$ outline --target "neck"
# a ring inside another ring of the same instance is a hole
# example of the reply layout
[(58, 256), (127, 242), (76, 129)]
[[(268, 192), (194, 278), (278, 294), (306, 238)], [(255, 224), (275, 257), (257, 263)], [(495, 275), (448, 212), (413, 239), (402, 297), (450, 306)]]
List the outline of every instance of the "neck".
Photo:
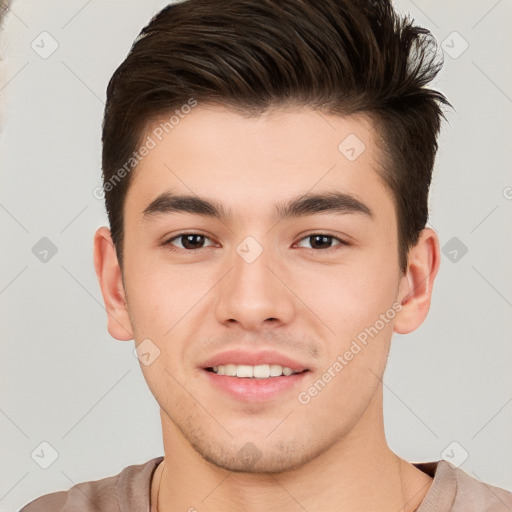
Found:
[(161, 413), (164, 436), (165, 464), (161, 463), (154, 475), (152, 487), (152, 512), (202, 511), (215, 512), (261, 512), (274, 509), (320, 511), (374, 511), (413, 512), (420, 505), (433, 479), (399, 457), (389, 449), (385, 440), (382, 414), (376, 414), (369, 408), (352, 431), (330, 448), (299, 468), (281, 473), (234, 473), (218, 467), (204, 460), (188, 443), (165, 413)]

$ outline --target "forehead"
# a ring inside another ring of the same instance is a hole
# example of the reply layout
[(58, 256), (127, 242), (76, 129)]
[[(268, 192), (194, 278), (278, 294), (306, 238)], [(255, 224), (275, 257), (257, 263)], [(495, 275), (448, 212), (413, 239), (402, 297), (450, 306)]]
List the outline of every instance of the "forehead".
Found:
[(268, 202), (280, 203), (290, 197), (321, 189), (348, 193), (357, 197), (381, 195), (389, 196), (389, 192), (383, 183), (378, 138), (370, 119), (364, 115), (345, 117), (322, 113), (309, 108), (277, 108), (256, 116), (243, 115), (225, 107), (199, 104), (188, 114), (169, 122), (171, 115), (149, 124), (141, 142), (152, 147), (135, 169), (125, 205), (136, 203), (136, 210), (142, 212), (150, 201), (166, 190), (172, 189), (182, 194), (195, 194), (219, 199), (235, 212), (238, 208), (241, 214), (250, 215), (250, 208), (261, 210), (261, 206)]

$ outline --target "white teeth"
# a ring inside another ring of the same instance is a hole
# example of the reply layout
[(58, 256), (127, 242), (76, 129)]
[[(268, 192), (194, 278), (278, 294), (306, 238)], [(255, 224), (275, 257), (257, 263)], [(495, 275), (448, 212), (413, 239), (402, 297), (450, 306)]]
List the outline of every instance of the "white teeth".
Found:
[(253, 376), (256, 378), (268, 378), (270, 375), (270, 368), (268, 364), (263, 365), (254, 366), (253, 369)]
[(269, 369), (270, 373), (270, 376), (273, 377), (282, 375), (283, 367), (279, 365), (270, 365)]
[[(253, 366), (245, 365), (239, 365), (235, 367), (236, 371), (236, 376), (239, 377), (253, 377), (254, 375), (254, 368)], [(234, 366), (236, 365), (231, 365)]]
[(219, 375), (234, 376), (241, 378), (257, 378), (259, 379), (273, 377), (277, 377), (283, 375), (288, 376), (298, 372), (294, 372), (291, 368), (273, 364), (269, 365), (265, 364), (255, 366), (247, 365), (242, 365), (228, 364), (226, 365), (221, 365), (213, 367), (213, 372), (219, 374)]
[(229, 364), (224, 367), (224, 369), (225, 375), (232, 376), (236, 376), (237, 374), (237, 370), (236, 365), (230, 364)]

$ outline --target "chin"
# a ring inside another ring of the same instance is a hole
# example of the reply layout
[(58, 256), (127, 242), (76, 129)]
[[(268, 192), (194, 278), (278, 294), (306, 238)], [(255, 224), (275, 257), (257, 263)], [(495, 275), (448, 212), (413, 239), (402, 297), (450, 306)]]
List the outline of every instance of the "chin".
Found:
[(236, 473), (265, 474), (276, 474), (299, 469), (329, 448), (329, 446), (319, 446), (297, 440), (289, 437), (286, 442), (280, 441), (278, 443), (267, 440), (253, 442), (249, 441), (233, 442), (223, 444), (209, 443), (204, 436), (200, 441), (196, 439), (189, 441), (197, 453), (204, 459), (214, 466)]

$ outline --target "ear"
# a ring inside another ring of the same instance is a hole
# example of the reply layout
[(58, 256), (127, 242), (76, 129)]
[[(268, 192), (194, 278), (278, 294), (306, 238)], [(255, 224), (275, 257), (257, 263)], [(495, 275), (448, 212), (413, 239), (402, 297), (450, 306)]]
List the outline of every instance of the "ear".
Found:
[(96, 273), (100, 286), (104, 301), (108, 319), (108, 330), (112, 337), (119, 340), (125, 341), (133, 339), (133, 333), (128, 313), (126, 299), (121, 270), (119, 266), (115, 249), (111, 236), (110, 230), (104, 226), (97, 229), (94, 238), (94, 264)]
[(398, 300), (401, 304), (402, 308), (395, 318), (394, 331), (400, 334), (407, 334), (418, 328), (424, 321), (429, 311), (434, 280), (438, 271), (440, 263), (440, 257), (439, 240), (434, 230), (426, 228), (421, 231), (417, 244), (409, 250), (407, 268), (400, 282)]

